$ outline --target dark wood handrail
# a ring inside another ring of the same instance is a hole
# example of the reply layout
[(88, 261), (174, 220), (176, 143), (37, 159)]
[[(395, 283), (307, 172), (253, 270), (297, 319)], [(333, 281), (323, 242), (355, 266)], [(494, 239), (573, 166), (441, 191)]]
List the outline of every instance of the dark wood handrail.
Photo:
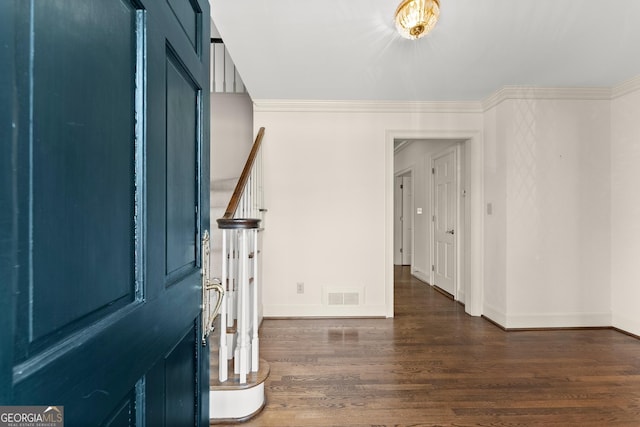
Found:
[(255, 229), (259, 228), (261, 220), (259, 219), (254, 219), (250, 218), (246, 219), (231, 219), (221, 218), (216, 220), (218, 224), (218, 229)]
[(241, 175), (237, 183), (232, 196), (222, 219), (227, 220), (233, 219), (245, 187), (249, 178), (258, 152), (260, 148), (265, 129), (264, 127), (261, 127), (258, 133)]

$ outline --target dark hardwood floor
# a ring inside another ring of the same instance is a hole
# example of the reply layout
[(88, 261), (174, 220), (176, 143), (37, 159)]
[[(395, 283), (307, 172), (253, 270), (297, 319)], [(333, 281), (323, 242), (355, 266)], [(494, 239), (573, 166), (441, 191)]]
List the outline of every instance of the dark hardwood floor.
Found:
[(640, 426), (640, 341), (613, 330), (570, 330), (505, 332), (486, 320), (466, 315), (462, 306), (410, 276), (408, 268), (397, 268), (395, 280), (396, 318), (390, 319), (264, 320), (261, 330), (261, 356), (271, 364), (271, 374), (266, 384), (268, 402), (263, 412), (243, 425), (248, 426), (628, 426)]

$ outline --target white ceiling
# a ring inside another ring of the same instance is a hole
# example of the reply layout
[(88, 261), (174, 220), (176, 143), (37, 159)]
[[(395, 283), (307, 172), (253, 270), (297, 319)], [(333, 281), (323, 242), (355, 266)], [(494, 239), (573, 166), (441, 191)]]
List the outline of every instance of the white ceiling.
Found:
[(640, 0), (441, 0), (440, 19), (433, 32), (420, 40), (412, 41), (401, 38), (394, 29), (393, 14), (400, 0), (211, 0), (212, 17), (249, 92), (254, 99), (327, 100), (454, 101), (482, 100), (503, 86), (580, 87), (612, 87), (640, 74)]

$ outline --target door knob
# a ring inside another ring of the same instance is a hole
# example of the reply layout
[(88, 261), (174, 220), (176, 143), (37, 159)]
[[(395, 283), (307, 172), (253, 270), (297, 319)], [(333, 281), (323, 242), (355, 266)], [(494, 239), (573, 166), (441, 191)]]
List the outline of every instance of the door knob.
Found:
[(454, 230), (452, 229), (445, 232), (448, 234), (452, 234), (452, 235), (454, 234)]

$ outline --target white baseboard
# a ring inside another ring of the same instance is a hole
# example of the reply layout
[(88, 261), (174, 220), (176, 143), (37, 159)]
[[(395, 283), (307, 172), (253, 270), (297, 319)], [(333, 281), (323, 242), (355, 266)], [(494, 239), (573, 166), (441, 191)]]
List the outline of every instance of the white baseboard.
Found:
[(429, 274), (427, 274), (419, 270), (414, 270), (412, 273), (413, 276), (417, 278), (417, 279), (426, 283), (427, 284), (429, 284), (430, 280)]
[(489, 319), (505, 329), (551, 328), (592, 327), (613, 327), (630, 334), (640, 336), (640, 322), (621, 316), (606, 312), (602, 313), (563, 313), (541, 314), (507, 315), (491, 306), (485, 305), (483, 309), (483, 316)]
[(610, 327), (612, 324), (612, 317), (610, 312), (602, 313), (559, 313), (537, 314), (510, 314), (506, 316), (506, 320), (505, 327), (508, 329), (533, 328), (558, 328), (581, 327)]
[(275, 317), (386, 317), (387, 311), (386, 306), (382, 305), (342, 306), (330, 306), (319, 304), (315, 305), (310, 304), (306, 305), (264, 305), (264, 318)]
[(466, 299), (464, 289), (459, 289), (458, 292), (457, 297), (457, 301), (458, 301), (463, 304), (466, 304)]
[(621, 330), (635, 335), (640, 337), (640, 322), (627, 318), (627, 317), (614, 314), (612, 323), (613, 327)]
[(483, 307), (483, 313), (482, 311), (483, 316), (489, 319), (502, 327), (506, 327), (507, 321), (506, 314), (494, 307), (486, 304)]

